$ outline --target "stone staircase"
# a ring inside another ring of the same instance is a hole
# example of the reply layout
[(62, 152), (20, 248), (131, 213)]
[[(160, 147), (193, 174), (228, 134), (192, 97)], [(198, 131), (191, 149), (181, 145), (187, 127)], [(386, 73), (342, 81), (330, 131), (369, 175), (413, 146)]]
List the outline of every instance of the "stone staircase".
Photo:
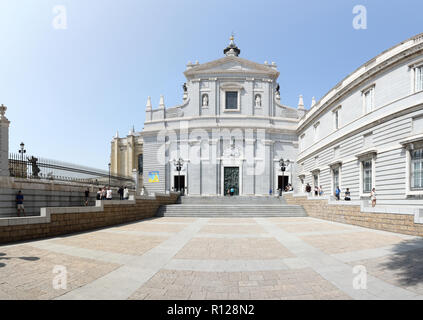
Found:
[(221, 217), (305, 217), (308, 216), (302, 206), (294, 205), (287, 205), (284, 199), (275, 197), (180, 197), (178, 204), (162, 206), (160, 207), (156, 216), (161, 217), (202, 217), (206, 218)]

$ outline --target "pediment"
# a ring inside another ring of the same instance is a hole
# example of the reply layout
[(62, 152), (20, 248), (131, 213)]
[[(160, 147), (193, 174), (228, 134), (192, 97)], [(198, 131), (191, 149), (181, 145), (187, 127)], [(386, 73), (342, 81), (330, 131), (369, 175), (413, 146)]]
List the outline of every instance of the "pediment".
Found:
[(190, 76), (194, 75), (203, 74), (208, 75), (206, 74), (232, 73), (253, 74), (257, 74), (268, 75), (274, 77), (279, 76), (279, 72), (276, 69), (269, 65), (264, 65), (244, 59), (237, 57), (226, 57), (207, 63), (193, 66), (185, 72), (185, 76)]

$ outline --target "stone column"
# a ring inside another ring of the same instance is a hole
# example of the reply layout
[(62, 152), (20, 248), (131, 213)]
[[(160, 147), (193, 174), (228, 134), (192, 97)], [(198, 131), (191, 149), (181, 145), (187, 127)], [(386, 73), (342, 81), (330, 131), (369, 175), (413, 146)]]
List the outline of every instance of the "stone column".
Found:
[(5, 114), (7, 107), (2, 104), (0, 107), (0, 176), (9, 177), (9, 165), (8, 161), (9, 149), (9, 129), (10, 121), (6, 118)]

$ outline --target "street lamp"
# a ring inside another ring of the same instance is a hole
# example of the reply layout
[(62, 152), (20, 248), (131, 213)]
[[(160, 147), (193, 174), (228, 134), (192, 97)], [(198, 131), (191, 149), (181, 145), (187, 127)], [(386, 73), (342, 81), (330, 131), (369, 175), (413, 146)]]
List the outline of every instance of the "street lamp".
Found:
[(111, 163), (108, 163), (109, 171), (109, 188), (111, 184)]
[(183, 196), (183, 192), (181, 192), (180, 179), (180, 173), (182, 169), (184, 162), (185, 161), (181, 158), (177, 159), (179, 160), (173, 160), (175, 167), (178, 172), (178, 191), (180, 191)]
[(21, 158), (22, 174), (22, 178), (24, 178), (24, 155), (26, 152), (26, 150), (24, 148), (25, 146), (23, 142), (21, 142), (20, 147), (19, 153), (21, 154)]
[(282, 157), (279, 161), (279, 165), (283, 174), (282, 177), (282, 183), (280, 191), (280, 195), (281, 197), (283, 192), (284, 176), (286, 169), (290, 164), (291, 163), (290, 160), (284, 160)]

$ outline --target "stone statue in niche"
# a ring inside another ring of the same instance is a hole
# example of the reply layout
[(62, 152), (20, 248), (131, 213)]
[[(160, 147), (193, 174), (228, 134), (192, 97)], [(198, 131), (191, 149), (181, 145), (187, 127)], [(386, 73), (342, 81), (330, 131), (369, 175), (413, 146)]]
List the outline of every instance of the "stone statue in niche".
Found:
[(255, 107), (261, 107), (262, 105), (261, 95), (257, 94), (255, 97)]
[(208, 107), (209, 102), (208, 97), (207, 93), (206, 95), (205, 93), (202, 97), (202, 106), (204, 107)]

